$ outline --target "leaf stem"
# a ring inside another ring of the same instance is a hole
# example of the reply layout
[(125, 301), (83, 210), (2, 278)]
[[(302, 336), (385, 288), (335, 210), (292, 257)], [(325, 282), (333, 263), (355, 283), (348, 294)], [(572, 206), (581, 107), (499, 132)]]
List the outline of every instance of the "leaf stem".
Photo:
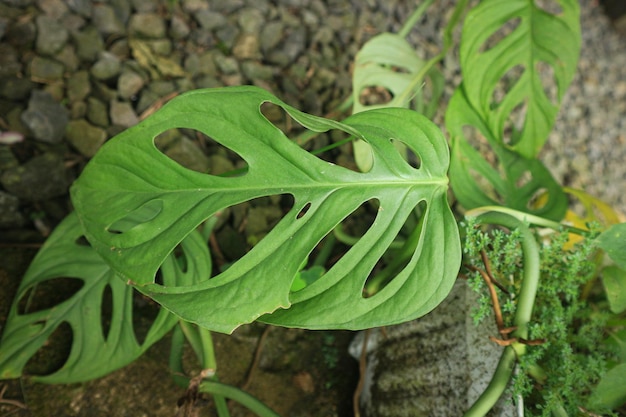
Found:
[(259, 400), (251, 395), (235, 387), (217, 382), (218, 381), (208, 381), (204, 380), (200, 385), (198, 390), (212, 394), (213, 396), (232, 399), (243, 405), (261, 417), (280, 417), (279, 415)]
[(421, 17), (429, 6), (435, 1), (433, 0), (427, 0), (422, 3), (409, 17), (404, 24), (398, 33), (399, 36), (406, 38), (413, 28), (417, 22)]
[[(531, 318), (540, 276), (540, 258), (538, 245), (531, 230), (518, 218), (498, 210), (486, 212), (476, 218), (482, 223), (500, 225), (510, 229), (518, 229), (521, 233), (521, 243), (523, 254), (523, 276), (516, 310), (514, 318), (514, 324), (516, 328), (512, 335), (519, 339), (528, 339), (528, 325)], [(524, 354), (526, 349), (525, 344), (515, 343), (505, 348), (503, 352), (493, 377), (488, 386), (470, 409), (465, 413), (465, 417), (484, 416), (496, 403), (504, 391), (513, 373), (516, 358)]]

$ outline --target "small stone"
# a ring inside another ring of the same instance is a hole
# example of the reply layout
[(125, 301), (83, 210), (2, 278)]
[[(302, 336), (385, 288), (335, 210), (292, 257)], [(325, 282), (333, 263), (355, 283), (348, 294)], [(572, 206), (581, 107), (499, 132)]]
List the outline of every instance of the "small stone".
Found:
[(89, 26), (79, 32), (73, 32), (72, 37), (76, 46), (76, 52), (79, 58), (83, 61), (92, 62), (96, 60), (101, 52), (104, 50), (104, 43), (96, 28), (92, 26)]
[(239, 12), (238, 17), (238, 22), (240, 27), (244, 33), (251, 34), (258, 36), (262, 28), (265, 23), (264, 15), (259, 9), (255, 8), (245, 8)]
[(140, 75), (133, 71), (129, 70), (124, 70), (120, 76), (118, 80), (118, 92), (120, 97), (125, 99), (129, 99), (135, 96), (141, 89), (144, 85), (145, 81)]
[(5, 43), (0, 43), (0, 77), (13, 76), (18, 73), (22, 71), (22, 66), (18, 59), (17, 52), (13, 48), (13, 47)]
[(115, 56), (107, 52), (102, 52), (100, 58), (92, 67), (90, 71), (93, 77), (99, 80), (108, 80), (113, 78), (119, 74), (121, 69), (121, 65), (119, 59)]
[(26, 221), (19, 211), (19, 199), (11, 194), (1, 191), (0, 192), (0, 228), (14, 228), (21, 227)]
[(182, 136), (168, 146), (164, 153), (179, 164), (189, 169), (199, 172), (205, 173), (209, 172), (210, 165), (209, 158), (203, 154), (196, 144), (184, 136)]
[(152, 12), (156, 11), (157, 7), (156, 2), (155, 2), (151, 0), (132, 0), (131, 3), (133, 8), (139, 13), (143, 13)]
[(155, 54), (168, 57), (173, 58), (172, 49), (172, 44), (170, 40), (163, 38), (165, 39), (160, 39), (145, 41), (146, 43)]
[(66, 194), (69, 188), (69, 184), (63, 160), (60, 156), (50, 153), (46, 153), (36, 156), (24, 164), (4, 171), (0, 177), (0, 182), (5, 190), (21, 199), (28, 201), (40, 201)]
[(0, 78), (0, 96), (15, 101), (26, 99), (34, 88), (35, 84), (27, 78), (14, 76), (10, 76), (12, 77)]
[(174, 15), (171, 20), (170, 23), (169, 35), (172, 39), (179, 40), (186, 39), (189, 35), (191, 30), (187, 23), (182, 17), (178, 15)]
[(44, 82), (49, 82), (62, 79), (65, 68), (61, 63), (55, 60), (38, 56), (35, 56), (32, 60), (29, 66), (31, 78), (35, 81)]
[(87, 108), (87, 104), (83, 101), (76, 101), (72, 103), (71, 102), (69, 111), (71, 120), (81, 119), (85, 117), (86, 116)]
[(80, 65), (80, 62), (73, 45), (67, 44), (61, 49), (61, 51), (55, 55), (55, 59), (63, 64), (65, 68), (68, 72), (72, 72), (77, 71)]
[(69, 13), (69, 9), (63, 0), (38, 0), (38, 8), (44, 12), (47, 17), (57, 20), (61, 19)]
[(37, 90), (33, 90), (29, 102), (27, 110), (22, 115), (22, 120), (35, 139), (45, 142), (52, 143), (61, 143), (68, 120), (67, 111), (62, 105), (55, 101), (50, 94)]
[(276, 22), (271, 22), (263, 27), (260, 37), (260, 47), (262, 51), (266, 53), (272, 50), (280, 43), (283, 38), (284, 24), (278, 21)]
[(294, 61), (297, 57), (305, 51), (306, 45), (307, 31), (304, 27), (294, 28), (286, 37), (282, 48), (283, 52), (289, 57), (290, 61)]
[(238, 36), (240, 31), (236, 26), (232, 25), (229, 25), (222, 27), (216, 31), (216, 36), (219, 41), (223, 47), (229, 50), (232, 48)]
[(10, 147), (6, 146), (0, 146), (0, 172), (10, 168), (16, 167), (20, 164), (17, 159), (13, 154)]
[(209, 7), (208, 2), (205, 1), (207, 0), (183, 0), (182, 2), (182, 6), (183, 10), (189, 13), (193, 13), (198, 11), (201, 10), (206, 9)]
[(131, 16), (129, 24), (129, 29), (131, 36), (135, 36), (143, 38), (157, 39), (165, 37), (166, 33), (166, 28), (164, 20), (157, 13), (145, 13), (141, 14), (135, 14)]
[(12, 46), (19, 50), (26, 50), (31, 49), (36, 39), (36, 26), (31, 20), (19, 20), (8, 27), (6, 38)]
[(43, 15), (39, 15), (36, 20), (36, 24), (38, 33), (36, 40), (36, 49), (39, 54), (51, 56), (60, 51), (67, 42), (69, 35), (67, 29), (62, 26), (56, 19)]
[(120, 102), (115, 100), (110, 103), (110, 118), (113, 125), (121, 126), (127, 128), (131, 127), (137, 124), (139, 120), (137, 116), (130, 103), (126, 102)]
[(84, 119), (69, 121), (66, 130), (66, 137), (70, 144), (75, 148), (83, 155), (87, 157), (93, 157), (106, 140), (107, 136), (105, 129), (92, 125)]
[(212, 30), (219, 28), (224, 26), (227, 22), (224, 16), (220, 13), (214, 12), (206, 9), (202, 9), (195, 12), (193, 16), (203, 29)]
[(69, 8), (74, 12), (84, 17), (90, 17), (92, 13), (92, 2), (89, 0), (65, 0)]
[(94, 25), (102, 35), (121, 34), (125, 33), (125, 28), (122, 22), (117, 16), (113, 7), (107, 4), (99, 3), (95, 3), (93, 6), (92, 17), (92, 21)]
[(70, 102), (81, 101), (85, 99), (91, 92), (91, 86), (89, 78), (89, 73), (84, 70), (75, 73), (68, 79), (67, 84), (67, 95)]
[(101, 127), (105, 128), (109, 126), (109, 122), (107, 108), (106, 104), (94, 97), (89, 97), (87, 101), (87, 120), (93, 124)]
[(225, 74), (232, 74), (237, 73), (239, 69), (237, 60), (235, 58), (231, 57), (224, 56), (223, 54), (216, 54), (214, 58), (216, 64), (220, 71)]
[(233, 56), (238, 59), (242, 60), (249, 59), (258, 59), (261, 57), (259, 49), (259, 41), (257, 35), (246, 33), (242, 33), (237, 39), (233, 47)]
[(9, 19), (4, 17), (0, 17), (0, 41), (4, 36), (9, 23)]
[(274, 70), (272, 67), (263, 65), (258, 62), (254, 61), (246, 61), (242, 63), (242, 71), (245, 76), (250, 80), (259, 80), (257, 79), (265, 80), (269, 80), (273, 78), (274, 74)]

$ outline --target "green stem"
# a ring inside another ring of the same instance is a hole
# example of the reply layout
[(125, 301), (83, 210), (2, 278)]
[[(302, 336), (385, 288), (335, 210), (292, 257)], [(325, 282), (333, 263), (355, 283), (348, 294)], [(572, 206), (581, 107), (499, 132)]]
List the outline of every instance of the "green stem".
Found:
[(169, 358), (169, 365), (173, 380), (179, 386), (185, 388), (188, 386), (189, 378), (185, 376), (182, 362), (184, 342), (185, 337), (181, 327), (178, 325), (175, 326), (172, 334), (170, 355)]
[[(510, 229), (519, 229), (521, 233), (521, 243), (523, 254), (523, 275), (514, 321), (516, 329), (513, 333), (514, 337), (528, 339), (528, 326), (532, 313), (540, 276), (540, 260), (539, 249), (534, 236), (528, 227), (517, 218), (505, 213), (491, 211), (476, 217), (482, 223), (500, 225)], [(505, 348), (491, 382), (474, 404), (466, 413), (464, 417), (471, 417), (484, 416), (493, 407), (504, 391), (513, 373), (516, 358), (525, 353), (526, 345), (519, 343), (515, 343)]]
[(330, 233), (324, 240), (320, 250), (313, 263), (313, 266), (320, 266), (324, 267), (325, 266), (337, 240), (334, 234)]
[(403, 26), (398, 33), (399, 36), (406, 38), (413, 28), (417, 22), (422, 16), (426, 10), (435, 0), (427, 0), (422, 3), (409, 17), (406, 21)]
[(213, 395), (227, 398), (234, 400), (243, 405), (261, 417), (280, 417), (279, 415), (253, 396), (235, 387), (214, 381), (203, 381), (199, 387), (200, 391), (209, 393)]

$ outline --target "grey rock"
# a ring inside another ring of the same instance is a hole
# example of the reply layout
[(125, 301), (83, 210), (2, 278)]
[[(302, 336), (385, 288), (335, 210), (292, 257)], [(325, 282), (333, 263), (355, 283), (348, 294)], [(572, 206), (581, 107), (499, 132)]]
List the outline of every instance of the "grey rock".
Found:
[(140, 92), (140, 97), (137, 103), (136, 108), (137, 113), (141, 114), (149, 108), (152, 104), (158, 100), (161, 96), (157, 94), (149, 88), (145, 88)]
[(244, 0), (230, 0), (227, 1), (212, 2), (211, 7), (213, 9), (224, 14), (225, 15), (229, 15), (238, 10), (242, 8), (245, 4)]
[(70, 103), (69, 111), (69, 115), (71, 120), (81, 119), (85, 117), (87, 112), (87, 104), (83, 101), (77, 101)]
[(89, 0), (66, 0), (68, 7), (75, 13), (84, 17), (90, 17), (92, 13), (92, 2)]
[(230, 50), (233, 46), (236, 39), (239, 34), (239, 30), (236, 26), (232, 25), (227, 25), (222, 27), (216, 31), (216, 36), (219, 41), (222, 45), (224, 47)]
[(96, 60), (99, 55), (104, 49), (104, 44), (102, 39), (96, 28), (92, 26), (88, 26), (81, 31), (72, 33), (72, 37), (76, 47), (76, 52), (79, 58), (83, 61), (92, 62)]
[(199, 11), (199, 10), (208, 9), (209, 5), (207, 1), (205, 0), (183, 0), (182, 2), (182, 6), (183, 10), (189, 13), (193, 13)]
[(26, 127), (21, 118), (22, 114), (25, 110), (25, 108), (21, 106), (15, 106), (6, 114), (5, 118), (8, 125), (8, 131), (16, 132), (21, 134), (25, 137), (29, 135), (30, 133), (29, 129)]
[(127, 0), (108, 0), (113, 8), (115, 14), (117, 18), (121, 21), (122, 25), (126, 27), (128, 24), (131, 16), (132, 10), (130, 2)]
[(211, 49), (215, 44), (215, 39), (213, 34), (211, 30), (201, 28), (194, 30), (190, 33), (190, 40), (194, 43), (200, 48), (205, 49)]
[(133, 9), (139, 13), (153, 12), (157, 10), (157, 5), (155, 1), (151, 0), (132, 0), (131, 2)]
[(22, 100), (26, 99), (29, 95), (31, 90), (34, 88), (35, 84), (27, 78), (14, 76), (4, 78), (0, 78), (0, 96), (6, 98), (10, 100)]
[(89, 97), (87, 100), (87, 120), (93, 124), (104, 128), (108, 127), (109, 123), (107, 108), (106, 104), (94, 97)]
[(82, 70), (73, 74), (67, 81), (67, 95), (70, 102), (81, 101), (85, 99), (91, 92), (91, 86), (89, 78), (89, 74), (86, 70)]
[(66, 71), (71, 72), (77, 71), (80, 65), (80, 61), (76, 53), (74, 46), (70, 44), (66, 44), (61, 50), (60, 52), (56, 54), (54, 58), (65, 66)]
[(169, 35), (172, 39), (179, 40), (186, 39), (189, 35), (191, 30), (189, 26), (184, 18), (178, 15), (173, 15), (170, 21)]
[(115, 77), (120, 74), (121, 69), (121, 65), (119, 59), (114, 55), (107, 52), (102, 52), (100, 58), (91, 68), (90, 72), (93, 77), (99, 80), (107, 80), (111, 79)]
[(50, 18), (58, 20), (64, 17), (69, 13), (69, 9), (66, 4), (63, 0), (38, 0), (37, 3), (38, 8), (43, 11), (46, 16)]
[(61, 24), (71, 33), (73, 31), (78, 31), (85, 27), (87, 21), (83, 16), (73, 13), (66, 16), (61, 20)]
[(145, 83), (144, 77), (131, 70), (124, 70), (120, 76), (118, 80), (118, 93), (121, 98), (128, 99), (135, 96), (143, 87)]
[(75, 120), (69, 122), (66, 129), (66, 137), (70, 144), (82, 154), (87, 157), (93, 157), (106, 140), (107, 134), (105, 130), (99, 127), (93, 125), (83, 119)]
[(272, 80), (275, 71), (273, 67), (263, 65), (256, 61), (246, 61), (241, 64), (242, 71), (245, 76), (250, 80)]
[(241, 60), (254, 59), (261, 59), (258, 36), (253, 34), (247, 33), (242, 33), (237, 39), (234, 45), (232, 50), (233, 56), (237, 59)]
[(224, 85), (223, 83), (214, 77), (209, 75), (205, 75), (195, 80), (196, 87), (199, 88), (214, 88), (223, 87)]
[(177, 140), (173, 141), (163, 152), (172, 159), (181, 165), (194, 171), (206, 173), (209, 171), (210, 165), (209, 158), (201, 152), (197, 145), (185, 136), (180, 136)]
[(300, 55), (304, 52), (306, 47), (307, 33), (306, 28), (301, 27), (291, 29), (287, 35), (282, 48), (282, 51), (289, 57), (290, 61), (293, 61)]
[(12, 195), (2, 191), (0, 191), (0, 228), (15, 228), (20, 227), (25, 223), (25, 219), (19, 211), (19, 199)]
[(223, 14), (212, 11), (205, 9), (201, 9), (193, 14), (193, 16), (203, 29), (212, 30), (219, 28), (223, 26), (227, 23), (225, 16)]
[(113, 125), (117, 125), (126, 128), (136, 125), (139, 121), (137, 116), (130, 103), (113, 100), (110, 104), (110, 118)]
[(160, 97), (165, 96), (175, 91), (175, 86), (173, 82), (169, 81), (165, 81), (161, 80), (162, 81), (155, 81), (149, 84), (149, 89)]
[(68, 120), (67, 110), (60, 104), (53, 99), (51, 95), (45, 92), (33, 89), (27, 110), (22, 115), (22, 120), (27, 128), (29, 129), (35, 139), (45, 142), (54, 143), (61, 143)]
[(248, 34), (259, 35), (261, 29), (265, 23), (265, 18), (261, 10), (254, 8), (246, 8), (239, 11), (238, 18), (238, 23), (243, 32)]
[(135, 36), (143, 38), (156, 39), (165, 37), (166, 33), (166, 28), (165, 23), (162, 17), (155, 13), (143, 13), (141, 14), (135, 14), (131, 16), (129, 24), (129, 31), (131, 36)]
[(4, 43), (0, 43), (0, 77), (12, 76), (17, 74), (22, 71), (22, 64), (19, 62), (17, 53), (13, 47), (8, 44)]
[(66, 194), (69, 188), (69, 184), (63, 160), (60, 156), (50, 153), (45, 153), (33, 158), (24, 164), (4, 171), (0, 177), (0, 182), (5, 190), (23, 200), (28, 201), (40, 201)]
[(117, 16), (113, 7), (107, 4), (99, 3), (93, 4), (92, 21), (94, 25), (102, 35), (121, 34), (125, 33), (125, 27), (121, 20)]
[(231, 57), (224, 56), (223, 54), (216, 54), (214, 58), (215, 63), (220, 71), (225, 74), (232, 74), (237, 73), (239, 69), (237, 60), (235, 58)]

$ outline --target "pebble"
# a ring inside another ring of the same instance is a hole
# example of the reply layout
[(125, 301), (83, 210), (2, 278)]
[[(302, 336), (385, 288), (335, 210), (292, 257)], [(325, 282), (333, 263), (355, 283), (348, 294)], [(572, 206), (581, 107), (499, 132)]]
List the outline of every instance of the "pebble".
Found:
[(124, 99), (129, 99), (137, 94), (144, 86), (145, 82), (142, 76), (131, 70), (124, 70), (120, 76), (118, 80), (118, 92), (120, 97)]
[(16, 197), (4, 191), (0, 191), (0, 228), (8, 228), (21, 227), (25, 222), (24, 216), (19, 211), (19, 199)]
[(135, 112), (130, 103), (113, 100), (110, 104), (110, 119), (112, 124), (127, 128), (131, 127), (137, 124), (139, 120)]
[(59, 143), (62, 141), (68, 119), (67, 111), (63, 106), (53, 99), (51, 95), (45, 92), (38, 90), (33, 90), (29, 101), (27, 110), (23, 113), (21, 118), (24, 124), (30, 131), (34, 138), (43, 142), (54, 143)]
[(86, 17), (90, 17), (92, 13), (92, 2), (89, 0), (66, 0), (68, 7), (75, 13), (81, 16)]
[(253, 34), (247, 33), (242, 33), (237, 39), (233, 47), (232, 53), (235, 58), (239, 60), (256, 59), (260, 59), (261, 57), (259, 47), (259, 43), (258, 36)]
[(76, 53), (81, 61), (94, 62), (104, 49), (104, 43), (102, 38), (95, 27), (91, 26), (88, 26), (80, 31), (71, 32), (72, 38), (76, 47)]
[(35, 81), (45, 83), (60, 80), (63, 76), (65, 68), (63, 64), (53, 59), (43, 57), (39, 56), (35, 56), (30, 63), (29, 70), (31, 78)]
[(185, 19), (178, 15), (174, 15), (170, 21), (169, 36), (175, 40), (181, 40), (187, 38), (189, 35), (191, 30)]
[(199, 24), (200, 24), (201, 28), (211, 31), (221, 27), (227, 23), (225, 17), (220, 13), (214, 12), (207, 9), (201, 9), (196, 12), (192, 15)]
[(156, 39), (165, 37), (166, 33), (166, 28), (164, 20), (157, 13), (143, 13), (139, 14), (135, 14), (130, 18), (129, 25), (129, 31), (131, 36), (135, 36), (143, 38)]
[(103, 36), (107, 36), (113, 34), (124, 34), (126, 31), (125, 27), (116, 14), (112, 6), (102, 3), (97, 3), (93, 4), (92, 21), (94, 25)]
[(93, 77), (99, 80), (107, 80), (111, 79), (115, 77), (120, 73), (121, 69), (121, 64), (118, 58), (114, 55), (110, 53), (106, 52), (102, 52), (98, 60), (91, 68), (90, 72)]
[(69, 36), (67, 29), (58, 23), (57, 19), (44, 15), (39, 15), (36, 20), (37, 29), (36, 48), (37, 52), (43, 55), (51, 56), (60, 51), (68, 40)]
[(89, 97), (87, 100), (87, 111), (86, 116), (88, 121), (97, 126), (105, 128), (109, 126), (109, 120), (108, 116), (107, 107), (105, 103), (98, 99), (94, 97)]
[(23, 100), (28, 98), (35, 85), (34, 83), (27, 78), (14, 76), (10, 76), (8, 77), (0, 78), (0, 96), (10, 100)]
[(105, 130), (99, 127), (93, 125), (83, 119), (78, 120), (73, 120), (68, 123), (66, 130), (66, 137), (70, 144), (83, 155), (90, 158), (93, 157), (98, 150), (106, 140), (107, 134)]
[(89, 74), (86, 70), (81, 70), (71, 75), (67, 82), (67, 94), (69, 102), (81, 101), (86, 99), (91, 92), (91, 86), (89, 78)]
[(5, 190), (22, 200), (31, 202), (44, 200), (63, 195), (68, 192), (69, 184), (63, 160), (60, 156), (52, 153), (46, 153), (34, 157), (22, 165), (5, 170), (0, 176), (0, 183)]

